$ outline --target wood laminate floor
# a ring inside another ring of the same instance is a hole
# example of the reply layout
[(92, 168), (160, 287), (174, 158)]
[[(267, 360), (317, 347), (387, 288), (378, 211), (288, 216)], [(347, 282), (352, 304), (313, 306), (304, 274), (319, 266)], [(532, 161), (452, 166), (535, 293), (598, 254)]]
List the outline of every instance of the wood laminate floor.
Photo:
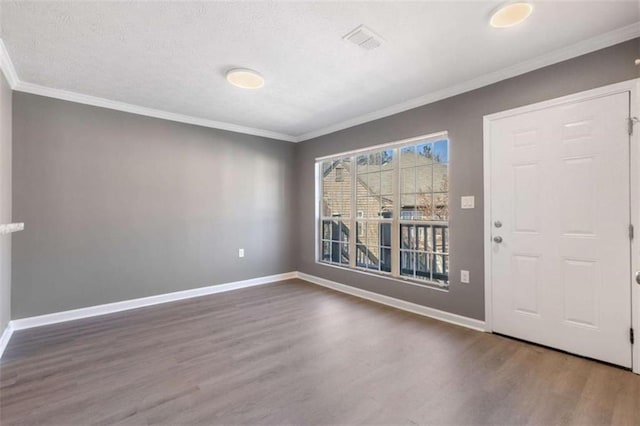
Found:
[(26, 424), (74, 425), (79, 424), (443, 424), (578, 424), (640, 425), (640, 376), (617, 368), (491, 334), (482, 333), (407, 313), (295, 280), (283, 282), (93, 318), (16, 332), (0, 365), (0, 421), (1, 425)]

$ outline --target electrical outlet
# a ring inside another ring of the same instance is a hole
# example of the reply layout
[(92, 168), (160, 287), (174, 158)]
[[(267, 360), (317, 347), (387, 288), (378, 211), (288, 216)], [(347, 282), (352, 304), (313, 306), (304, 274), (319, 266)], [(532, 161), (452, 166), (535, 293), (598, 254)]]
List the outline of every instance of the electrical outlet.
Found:
[(460, 277), (461, 283), (469, 284), (469, 271), (465, 270), (461, 270), (461, 274)]
[(239, 258), (243, 258), (245, 256), (245, 252), (243, 248), (240, 248), (238, 251), (238, 256)]

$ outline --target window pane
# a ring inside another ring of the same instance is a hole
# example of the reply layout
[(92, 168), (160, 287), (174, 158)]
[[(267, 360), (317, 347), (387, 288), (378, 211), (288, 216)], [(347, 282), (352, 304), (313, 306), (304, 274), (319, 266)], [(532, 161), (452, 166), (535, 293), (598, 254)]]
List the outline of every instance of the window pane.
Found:
[(357, 245), (357, 266), (378, 270), (379, 260), (379, 251), (377, 246), (371, 246), (362, 244), (364, 245)]
[(416, 233), (415, 226), (411, 225), (401, 225), (401, 249), (410, 249), (412, 250), (416, 248)]
[(331, 261), (335, 263), (340, 263), (341, 256), (340, 253), (340, 243), (336, 242), (332, 242), (331, 245)]
[(349, 241), (350, 233), (349, 226), (347, 222), (341, 222), (340, 225), (340, 231), (339, 240), (346, 243)]
[(421, 166), (431, 164), (433, 160), (433, 143), (427, 143), (419, 144), (416, 149), (416, 166)]
[(433, 192), (433, 166), (425, 166), (416, 168), (416, 192)]
[(356, 225), (357, 230), (357, 234), (356, 243), (359, 243), (364, 242), (366, 234), (366, 224), (362, 222), (357, 222)]
[(445, 164), (435, 164), (433, 167), (433, 192), (447, 192), (449, 188), (448, 187), (448, 166)]
[[(414, 211), (416, 207), (416, 201), (415, 194), (403, 194), (401, 198), (401, 211)], [(404, 219), (406, 217), (400, 217)]]
[(380, 173), (370, 173), (368, 176), (368, 189), (369, 195), (378, 195), (382, 192), (380, 192), (381, 188), (380, 177), (381, 179)]
[(434, 226), (434, 237), (435, 239), (433, 249), (432, 251), (442, 253), (448, 253), (448, 230), (446, 226)]
[(426, 251), (428, 246), (427, 242), (428, 234), (428, 230), (430, 227), (422, 225), (417, 225), (416, 228), (417, 238), (416, 236), (417, 249), (419, 250)]
[(331, 260), (331, 256), (330, 252), (331, 248), (330, 243), (329, 241), (323, 241), (322, 244), (322, 260), (326, 261), (330, 261)]
[(349, 263), (349, 257), (348, 244), (340, 244), (341, 253), (340, 262), (340, 263), (348, 265)]
[(376, 153), (372, 153), (369, 157), (369, 172), (379, 171), (382, 163), (382, 156), (381, 152), (374, 152)]
[(341, 159), (328, 161), (322, 163), (323, 179), (322, 184), (323, 194), (322, 213), (324, 217), (349, 217), (351, 206), (351, 166), (349, 157)]
[(443, 251), (447, 253), (449, 253), (449, 229), (448, 225), (445, 225), (443, 228), (443, 241), (444, 241), (442, 245), (444, 249)]
[(448, 146), (448, 140), (443, 140), (435, 142), (434, 147), (434, 161), (441, 163), (448, 163), (449, 159)]
[(415, 193), (416, 184), (415, 179), (415, 168), (407, 168), (401, 170), (401, 193)]
[(379, 213), (379, 217), (388, 219), (392, 218), (393, 214), (393, 200), (392, 196), (382, 196), (380, 201), (381, 203), (381, 208)]
[(405, 167), (411, 167), (415, 166), (415, 146), (409, 146), (401, 148), (400, 166), (404, 168)]
[(431, 279), (429, 260), (429, 255), (425, 253), (416, 253), (416, 267), (415, 271), (416, 273), (416, 277), (424, 279)]
[(392, 150), (386, 150), (381, 152), (382, 163), (381, 168), (383, 170), (392, 170), (394, 165), (394, 151)]
[(341, 217), (350, 217), (351, 213), (351, 206), (352, 186), (351, 181), (352, 169), (350, 157), (342, 160), (341, 164), (342, 168), (342, 180), (337, 182), (340, 186), (341, 202), (340, 207), (342, 208), (339, 212)]
[(420, 193), (416, 194), (416, 198), (417, 210), (419, 214), (416, 219), (424, 220), (432, 218), (433, 204), (432, 197), (431, 193)]
[(326, 220), (322, 222), (322, 239), (328, 240), (331, 239), (331, 221)]
[(340, 232), (340, 222), (338, 221), (331, 221), (331, 240), (337, 241), (339, 240)]
[(357, 246), (356, 244), (356, 266), (361, 267), (367, 267), (367, 251), (366, 246), (362, 244), (358, 244)]
[(424, 250), (427, 251), (433, 251), (435, 250), (434, 241), (434, 235), (435, 229), (436, 231), (438, 227), (432, 226), (428, 226), (426, 230), (427, 236), (426, 245)]
[(359, 155), (356, 160), (357, 164), (357, 172), (358, 174), (362, 173), (366, 173), (368, 169), (368, 155)]
[(448, 265), (448, 256), (438, 255), (433, 255), (433, 261), (432, 259), (433, 264), (432, 268), (433, 268), (432, 274), (434, 279), (444, 282), (448, 282), (448, 274), (449, 270)]
[(433, 217), (437, 220), (448, 220), (449, 214), (448, 193), (436, 193), (433, 200), (434, 206), (434, 213)]
[(380, 223), (368, 223), (368, 231), (367, 242), (368, 246), (373, 247), (377, 247), (375, 248), (377, 254), (377, 248), (380, 244)]
[(350, 234), (349, 227), (348, 223), (340, 221), (330, 221), (331, 225), (331, 230), (330, 239), (334, 241), (348, 242)]
[(392, 263), (391, 249), (389, 248), (382, 248), (381, 250), (380, 265), (380, 270), (386, 272), (391, 272), (391, 261)]
[(410, 236), (409, 231), (409, 226), (407, 225), (402, 225), (401, 223), (400, 228), (400, 247), (404, 249), (408, 249), (409, 247)]
[(364, 213), (364, 218), (377, 218), (380, 210), (380, 197), (366, 196), (366, 203)]
[(369, 246), (368, 248), (369, 252), (368, 261), (368, 268), (372, 269), (379, 270), (379, 247), (377, 246)]
[(381, 174), (381, 178), (380, 193), (383, 195), (389, 195), (393, 193), (393, 172), (391, 171), (383, 171)]
[(325, 196), (324, 198), (323, 196), (322, 209), (322, 213), (323, 217), (331, 217), (335, 207), (334, 205), (336, 201), (329, 196)]
[(401, 269), (400, 274), (404, 276), (414, 277), (414, 258), (415, 256), (413, 252), (404, 251), (400, 250), (400, 267)]
[(380, 245), (383, 246), (387, 247), (391, 247), (391, 224), (389, 223), (381, 223), (379, 224), (380, 228)]

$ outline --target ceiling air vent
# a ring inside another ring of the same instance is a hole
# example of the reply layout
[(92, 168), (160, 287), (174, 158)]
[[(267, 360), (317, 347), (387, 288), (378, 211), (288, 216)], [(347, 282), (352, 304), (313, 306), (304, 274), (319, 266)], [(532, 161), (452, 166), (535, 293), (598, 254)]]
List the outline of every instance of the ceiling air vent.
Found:
[(352, 43), (366, 50), (371, 50), (376, 48), (380, 46), (382, 42), (382, 38), (376, 34), (371, 30), (363, 25), (361, 25), (356, 28), (343, 37), (343, 39)]

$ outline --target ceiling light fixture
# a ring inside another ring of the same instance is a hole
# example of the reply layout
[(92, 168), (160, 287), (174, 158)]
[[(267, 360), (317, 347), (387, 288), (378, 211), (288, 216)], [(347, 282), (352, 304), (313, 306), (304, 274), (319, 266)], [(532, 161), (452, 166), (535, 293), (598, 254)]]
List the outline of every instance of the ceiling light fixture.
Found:
[(258, 89), (264, 86), (264, 78), (257, 72), (249, 69), (237, 68), (229, 70), (226, 74), (226, 80), (231, 84), (237, 87), (245, 89)]
[(511, 3), (503, 4), (492, 13), (490, 20), (490, 25), (495, 28), (508, 28), (520, 24), (529, 17), (533, 10), (533, 6), (529, 3), (525, 2), (513, 2)]

